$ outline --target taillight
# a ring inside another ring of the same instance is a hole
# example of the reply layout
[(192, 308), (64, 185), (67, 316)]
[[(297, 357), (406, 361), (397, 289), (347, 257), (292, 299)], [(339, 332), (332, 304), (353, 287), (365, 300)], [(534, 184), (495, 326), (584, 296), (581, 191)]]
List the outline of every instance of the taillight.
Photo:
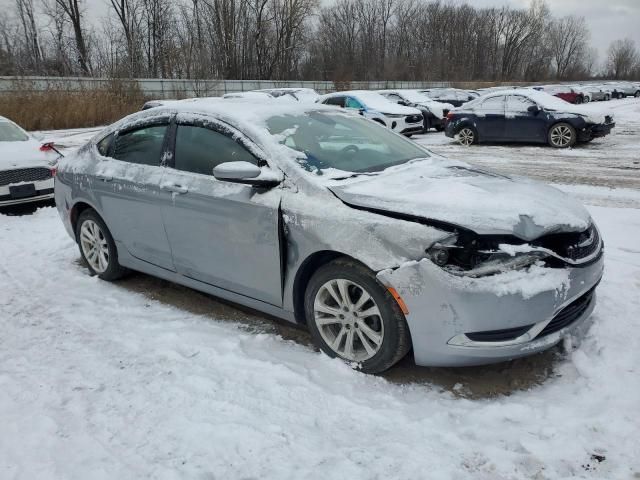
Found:
[(446, 119), (449, 120), (453, 119), (454, 115), (454, 113), (450, 112), (448, 114), (447, 112)]
[(57, 175), (57, 167), (52, 167), (50, 168), (51, 176), (54, 177)]
[(49, 142), (41, 145), (39, 149), (42, 152), (46, 152), (55, 150), (54, 148), (54, 144), (53, 142)]

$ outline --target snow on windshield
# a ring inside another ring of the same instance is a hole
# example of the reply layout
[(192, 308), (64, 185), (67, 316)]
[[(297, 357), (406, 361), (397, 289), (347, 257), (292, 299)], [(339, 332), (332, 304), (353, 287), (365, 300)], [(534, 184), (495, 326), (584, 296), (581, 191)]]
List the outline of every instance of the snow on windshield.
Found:
[(0, 121), (0, 141), (10, 142), (19, 141), (27, 141), (29, 137), (25, 132), (16, 125), (11, 122), (7, 121)]
[(415, 159), (430, 156), (425, 150), (414, 143), (395, 134), (383, 127), (360, 117), (321, 112), (310, 112), (304, 115), (278, 115), (267, 119), (266, 124), (270, 133), (284, 145), (303, 154), (304, 158), (298, 158), (298, 162), (308, 171), (320, 171), (330, 169), (337, 169), (344, 172), (374, 172)]

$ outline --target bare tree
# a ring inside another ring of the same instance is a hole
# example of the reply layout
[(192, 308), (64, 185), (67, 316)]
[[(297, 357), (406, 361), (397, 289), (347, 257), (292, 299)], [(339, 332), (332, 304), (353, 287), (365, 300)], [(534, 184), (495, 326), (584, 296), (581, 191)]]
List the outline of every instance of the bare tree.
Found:
[(584, 17), (568, 16), (552, 22), (549, 31), (549, 43), (550, 45), (557, 77), (560, 79), (565, 79), (575, 70), (580, 68), (585, 60), (585, 56), (588, 52), (588, 48), (589, 32)]
[[(78, 64), (83, 74), (87, 75), (91, 75), (91, 67), (85, 32), (83, 22), (83, 16), (81, 0), (50, 0), (54, 5), (48, 5), (49, 16), (54, 15), (50, 12), (55, 12), (55, 14), (63, 13), (64, 17), (70, 24), (73, 32)], [(60, 21), (59, 17), (53, 21)]]
[(612, 42), (608, 50), (607, 57), (607, 66), (609, 74), (616, 79), (623, 79), (630, 78), (639, 61), (639, 56), (638, 51), (633, 40), (629, 38)]

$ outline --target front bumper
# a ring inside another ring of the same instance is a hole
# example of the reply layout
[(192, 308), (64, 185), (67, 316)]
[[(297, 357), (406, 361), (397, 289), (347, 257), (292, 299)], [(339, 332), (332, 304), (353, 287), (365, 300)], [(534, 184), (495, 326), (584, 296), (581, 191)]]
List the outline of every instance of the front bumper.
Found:
[(28, 182), (34, 184), (34, 195), (33, 195), (27, 197), (15, 198), (11, 193), (9, 188), (15, 185), (8, 185), (0, 186), (0, 206), (7, 206), (27, 203), (48, 200), (54, 198), (54, 182), (53, 178), (40, 181)]
[(593, 138), (603, 137), (609, 134), (614, 127), (615, 127), (615, 123), (610, 123), (606, 124), (599, 124), (588, 127), (579, 132), (578, 140), (589, 140)]
[[(492, 289), (492, 277), (487, 277), (461, 281), (460, 277), (452, 276), (426, 259), (410, 263), (393, 270), (385, 270), (378, 273), (378, 280), (388, 287), (393, 287), (403, 299), (409, 312), (406, 316), (411, 334), (416, 364), (426, 366), (467, 366), (500, 362), (540, 352), (560, 342), (563, 337), (584, 327), (595, 305), (595, 293), (591, 294), (588, 303), (571, 322), (548, 334), (542, 333), (546, 326), (561, 316), (563, 311), (593, 289), (601, 279), (604, 262), (602, 254), (596, 261), (585, 267), (569, 268), (567, 285), (560, 289), (545, 290), (528, 297), (521, 292), (505, 293)], [(466, 335), (471, 332), (500, 331), (525, 328), (518, 338), (508, 341), (487, 342), (470, 340)]]

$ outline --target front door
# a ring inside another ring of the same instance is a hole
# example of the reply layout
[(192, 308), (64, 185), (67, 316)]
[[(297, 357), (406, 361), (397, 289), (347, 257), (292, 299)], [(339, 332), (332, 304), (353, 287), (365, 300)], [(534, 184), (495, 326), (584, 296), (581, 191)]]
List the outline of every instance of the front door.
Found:
[(546, 114), (541, 108), (536, 112), (529, 112), (528, 108), (537, 105), (534, 101), (521, 95), (508, 95), (506, 101), (506, 139), (510, 141), (537, 142), (546, 141)]
[(215, 166), (223, 162), (246, 161), (260, 165), (260, 161), (237, 139), (242, 136), (231, 127), (209, 120), (205, 121), (183, 120), (178, 115), (175, 136), (175, 147), (171, 167), (166, 170), (161, 186), (172, 193), (173, 199), (165, 208), (163, 214), (165, 227), (172, 250), (174, 263), (178, 272), (187, 277), (278, 306), (282, 306), (282, 295), (279, 232), (278, 227), (280, 192), (278, 187), (267, 191), (250, 185), (217, 180), (212, 173)]
[(502, 95), (486, 98), (480, 105), (474, 107), (474, 112), (476, 115), (476, 123), (479, 137), (481, 141), (503, 141), (505, 134), (505, 97)]
[(169, 117), (152, 120), (144, 125), (118, 132), (104, 144), (99, 145), (103, 157), (96, 165), (92, 180), (99, 210), (114, 238), (120, 246), (124, 246), (133, 257), (169, 270), (173, 270), (172, 256), (162, 217), (162, 203), (170, 200), (170, 195), (159, 187), (164, 168), (160, 163), (166, 146), (164, 137), (168, 129)]

